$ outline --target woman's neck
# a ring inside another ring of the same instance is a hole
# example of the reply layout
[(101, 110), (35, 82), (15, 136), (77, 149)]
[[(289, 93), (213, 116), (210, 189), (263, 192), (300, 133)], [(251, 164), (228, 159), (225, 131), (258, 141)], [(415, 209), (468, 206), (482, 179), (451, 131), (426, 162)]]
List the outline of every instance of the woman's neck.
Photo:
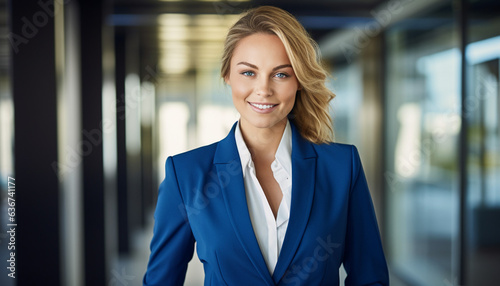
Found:
[(269, 160), (273, 161), (278, 148), (286, 126), (287, 120), (285, 119), (271, 127), (267, 128), (258, 128), (249, 124), (243, 121), (240, 121), (240, 129), (246, 144), (251, 154), (254, 161), (259, 160)]

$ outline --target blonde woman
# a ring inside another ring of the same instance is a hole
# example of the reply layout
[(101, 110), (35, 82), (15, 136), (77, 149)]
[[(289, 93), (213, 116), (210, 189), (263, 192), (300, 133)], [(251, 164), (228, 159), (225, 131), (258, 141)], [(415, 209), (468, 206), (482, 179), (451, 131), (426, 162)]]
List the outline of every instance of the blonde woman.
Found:
[(245, 12), (229, 31), (225, 43), (221, 74), (226, 83), (231, 87), (233, 102), (240, 115), (227, 137), (219, 142), (168, 158), (166, 164), (166, 177), (160, 187), (155, 216), (155, 225), (148, 268), (143, 281), (145, 285), (183, 285), (188, 262), (192, 257), (196, 240), (198, 257), (204, 265), (205, 285), (309, 285), (339, 285), (339, 268), (343, 262), (347, 275), (345, 285), (388, 285), (388, 273), (371, 199), (357, 150), (354, 146), (332, 143), (332, 126), (328, 111), (329, 101), (335, 96), (325, 86), (326, 74), (319, 62), (314, 43), (303, 28), (293, 16), (279, 8), (264, 6)]

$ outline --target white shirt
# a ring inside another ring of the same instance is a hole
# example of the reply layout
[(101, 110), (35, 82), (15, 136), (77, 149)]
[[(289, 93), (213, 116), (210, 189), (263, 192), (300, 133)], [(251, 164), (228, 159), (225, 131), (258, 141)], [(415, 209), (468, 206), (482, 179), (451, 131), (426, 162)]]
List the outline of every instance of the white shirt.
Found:
[(292, 132), (288, 120), (286, 126), (275, 156), (275, 160), (272, 162), (271, 167), (274, 177), (281, 189), (283, 195), (275, 220), (274, 215), (256, 175), (255, 167), (248, 149), (242, 136), (239, 121), (235, 131), (236, 143), (242, 166), (244, 182), (248, 207), (253, 229), (263, 256), (271, 275), (273, 274), (283, 243), (288, 224), (290, 212), (292, 182), (291, 178), (292, 170), (291, 156), (292, 146)]

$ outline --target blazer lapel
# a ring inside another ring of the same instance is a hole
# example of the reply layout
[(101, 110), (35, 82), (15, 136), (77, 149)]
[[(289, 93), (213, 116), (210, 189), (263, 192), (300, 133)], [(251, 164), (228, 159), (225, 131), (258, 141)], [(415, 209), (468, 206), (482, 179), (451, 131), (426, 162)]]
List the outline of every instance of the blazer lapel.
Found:
[(315, 185), (316, 161), (317, 155), (311, 143), (302, 138), (295, 126), (291, 123), (292, 129), (292, 196), (289, 222), (281, 251), (273, 275), (273, 279), (277, 284), (286, 272), (299, 246), (309, 218), (313, 201)]
[[(249, 214), (244, 185), (241, 163), (236, 145), (234, 133), (237, 124), (234, 124), (229, 135), (218, 144), (214, 159), (225, 204), (231, 223), (240, 242), (249, 258), (256, 269), (267, 285), (275, 285), (272, 279), (260, 250), (257, 240), (255, 236)], [(229, 176), (229, 180), (228, 178), (223, 176)]]

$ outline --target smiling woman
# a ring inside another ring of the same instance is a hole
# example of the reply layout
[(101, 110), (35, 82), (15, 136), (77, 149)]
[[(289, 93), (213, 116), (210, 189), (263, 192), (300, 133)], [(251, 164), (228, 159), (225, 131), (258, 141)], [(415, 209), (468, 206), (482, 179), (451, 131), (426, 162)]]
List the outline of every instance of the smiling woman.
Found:
[(329, 103), (334, 94), (325, 87), (326, 73), (321, 66), (313, 42), (304, 29), (291, 14), (274, 7), (264, 6), (246, 12), (231, 28), (226, 38), (221, 74), (227, 84), (231, 86), (233, 102), (240, 115), (227, 137), (221, 141), (167, 158), (165, 179), (160, 187), (155, 217), (155, 225), (148, 268), (144, 278), (144, 285), (183, 285), (188, 262), (192, 257), (196, 240), (198, 257), (204, 265), (206, 285), (339, 285), (339, 269), (343, 263), (347, 274), (346, 285), (388, 285), (388, 272), (371, 199), (357, 149), (351, 145), (333, 143), (331, 120), (328, 114)]
[[(240, 125), (242, 130), (253, 133), (260, 132), (282, 133), (285, 127), (288, 115), (294, 106), (296, 94), (299, 89), (299, 85), (281, 40), (274, 35), (258, 33), (242, 39), (232, 55), (230, 72), (225, 78), (226, 83), (231, 86), (234, 104), (241, 116)], [(270, 129), (267, 132), (264, 128)]]
[(227, 80), (233, 65), (233, 57), (238, 47), (242, 46), (241, 41), (254, 34), (265, 34), (273, 36), (281, 41), (279, 49), (286, 54), (287, 64), (292, 66), (295, 79), (301, 88), (290, 116), (296, 118), (296, 124), (303, 137), (314, 143), (324, 143), (333, 141), (333, 133), (332, 122), (328, 110), (329, 102), (336, 96), (324, 85), (327, 74), (320, 64), (317, 45), (313, 39), (309, 37), (303, 26), (289, 13), (280, 9), (268, 6), (257, 8), (255, 13), (246, 13), (230, 30), (226, 38), (222, 60), (221, 76)]

